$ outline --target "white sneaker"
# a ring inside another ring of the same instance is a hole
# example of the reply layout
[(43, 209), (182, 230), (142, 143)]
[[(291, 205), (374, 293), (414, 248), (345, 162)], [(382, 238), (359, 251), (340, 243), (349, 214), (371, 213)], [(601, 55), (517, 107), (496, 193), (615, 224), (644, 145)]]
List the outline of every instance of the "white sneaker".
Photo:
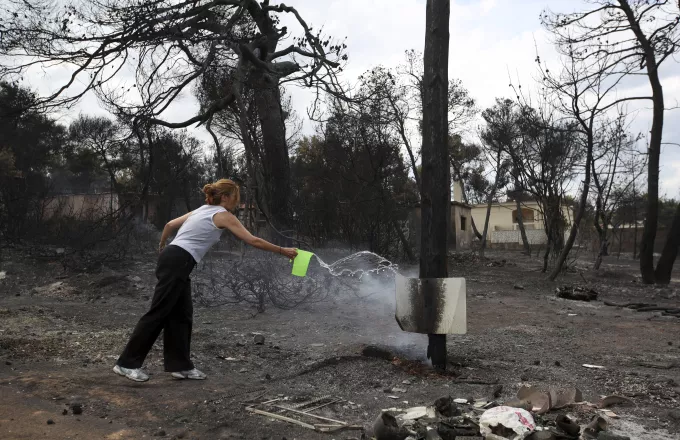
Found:
[(182, 379), (204, 380), (208, 377), (204, 373), (195, 368), (194, 369), (186, 371), (172, 372), (171, 375), (175, 378)]
[(139, 368), (135, 369), (131, 369), (122, 367), (116, 364), (113, 369), (114, 372), (131, 380), (139, 382), (149, 381), (149, 376), (140, 369)]

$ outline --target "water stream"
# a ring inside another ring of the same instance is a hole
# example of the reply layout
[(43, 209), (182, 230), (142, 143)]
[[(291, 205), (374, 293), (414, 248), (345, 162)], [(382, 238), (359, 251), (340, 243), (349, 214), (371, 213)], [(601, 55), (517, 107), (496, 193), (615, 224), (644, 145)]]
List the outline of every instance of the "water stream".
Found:
[(349, 276), (356, 277), (360, 280), (365, 274), (378, 274), (387, 271), (397, 274), (398, 266), (380, 255), (367, 251), (360, 251), (338, 260), (330, 264), (323, 261), (318, 255), (314, 254), (314, 256), (322, 268), (326, 269), (332, 275), (337, 277), (342, 276)]

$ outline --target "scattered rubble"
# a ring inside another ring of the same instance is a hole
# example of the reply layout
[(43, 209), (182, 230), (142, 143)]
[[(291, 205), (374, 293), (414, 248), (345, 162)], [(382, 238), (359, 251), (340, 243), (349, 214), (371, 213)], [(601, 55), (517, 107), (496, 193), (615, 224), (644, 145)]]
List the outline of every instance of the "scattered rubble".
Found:
[(580, 434), (581, 428), (576, 422), (566, 415), (562, 414), (556, 418), (555, 423), (557, 427), (567, 434), (574, 437), (578, 436)]
[(485, 436), (492, 434), (513, 440), (519, 440), (523, 439), (529, 434), (535, 430), (535, 423), (531, 414), (526, 410), (511, 407), (499, 406), (485, 411), (480, 418), (479, 422), (481, 434)]
[(615, 395), (611, 395), (603, 398), (597, 403), (597, 407), (602, 409), (611, 407), (617, 405), (634, 405), (633, 401), (625, 397)]
[(434, 407), (436, 411), (446, 417), (452, 417), (461, 415), (461, 411), (450, 397), (443, 397), (436, 400), (434, 404)]
[(605, 367), (604, 366), (589, 364), (584, 364), (582, 365), (584, 368), (593, 369), (605, 369)]
[(591, 288), (586, 287), (582, 286), (575, 285), (571, 286), (564, 286), (556, 288), (556, 293), (559, 298), (573, 300), (590, 302), (591, 301), (597, 300), (598, 294), (596, 291)]
[[(335, 398), (331, 396), (326, 396), (310, 400), (293, 406), (284, 404), (287, 399), (282, 397), (246, 406), (245, 409), (249, 412), (293, 424), (321, 433), (335, 433), (345, 431), (364, 431), (363, 426), (355, 425), (351, 425), (346, 422), (314, 414), (313, 411), (332, 405), (344, 402), (344, 399)], [(387, 430), (392, 429), (396, 422), (387, 417), (386, 424)], [(315, 419), (308, 422), (292, 417), (294, 415), (300, 418)], [(405, 435), (399, 439), (402, 440), (407, 436)], [(262, 409), (264, 406), (268, 410)], [(284, 416), (282, 413), (288, 413)]]
[(265, 337), (264, 336), (260, 334), (256, 334), (254, 337), (254, 341), (255, 345), (264, 345), (265, 341)]
[(657, 362), (647, 361), (643, 361), (638, 363), (639, 366), (648, 368), (659, 369), (667, 369), (665, 370), (671, 369), (676, 367), (678, 365), (674, 362)]
[(605, 410), (601, 410), (601, 413), (606, 416), (613, 419), (618, 419), (619, 417), (617, 414), (610, 410), (604, 409)]
[[(534, 386), (525, 385), (518, 390), (516, 398), (503, 403), (481, 399), (472, 399), (445, 397), (439, 398), (430, 406), (384, 409), (373, 423), (374, 440), (426, 440), (431, 439), (452, 440), (469, 439), (502, 440), (556, 440), (599, 439), (622, 440), (626, 438), (609, 432), (609, 420), (620, 418), (617, 414), (605, 408), (617, 405), (634, 405), (630, 399), (614, 395), (604, 397), (596, 404), (585, 401), (579, 388), (551, 388), (544, 390)], [(564, 412), (568, 408), (576, 408), (573, 414)]]
[(485, 265), (488, 267), (502, 267), (506, 266), (507, 262), (505, 259), (503, 259), (499, 261), (497, 260), (493, 260), (489, 263)]
[(592, 421), (588, 424), (584, 430), (584, 435), (588, 438), (597, 438), (599, 433), (608, 430), (608, 424), (607, 420), (600, 416), (595, 416)]
[(373, 435), (376, 440), (403, 440), (409, 437), (409, 431), (403, 426), (399, 426), (395, 417), (391, 414), (387, 412), (383, 412), (378, 416), (373, 425)]
[(680, 306), (674, 305), (660, 305), (649, 303), (632, 302), (626, 303), (617, 303), (609, 301), (604, 301), (605, 305), (613, 307), (632, 309), (638, 312), (660, 312), (661, 316), (680, 317)]
[(583, 401), (582, 393), (578, 388), (556, 389), (552, 388), (546, 391), (541, 390), (535, 387), (527, 386), (522, 386), (517, 394), (517, 399), (522, 403), (526, 402), (530, 406), (530, 410), (538, 414), (544, 414), (555, 409), (561, 409), (566, 407)]

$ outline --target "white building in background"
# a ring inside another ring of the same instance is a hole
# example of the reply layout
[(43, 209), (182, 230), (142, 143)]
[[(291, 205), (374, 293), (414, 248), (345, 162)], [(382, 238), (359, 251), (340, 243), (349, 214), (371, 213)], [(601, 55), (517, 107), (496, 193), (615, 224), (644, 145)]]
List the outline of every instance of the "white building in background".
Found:
[[(492, 204), (489, 220), (489, 228), (488, 239), (491, 244), (497, 243), (522, 244), (521, 234), (517, 220), (517, 207), (515, 201)], [(533, 201), (521, 202), (522, 218), (528, 240), (531, 245), (543, 244), (547, 242), (547, 237), (543, 220), (543, 215), (537, 202)], [(479, 231), (483, 231), (487, 208), (487, 204), (472, 204), (471, 214)], [(569, 229), (573, 221), (574, 214), (572, 209), (566, 206), (561, 208)]]
[[(515, 201), (506, 201), (508, 202), (493, 203), (490, 212), (487, 242), (493, 244), (523, 244), (517, 220), (517, 206)], [(529, 243), (534, 245), (547, 243), (542, 211), (538, 203), (534, 201), (520, 202), (523, 222)], [(478, 231), (482, 234), (487, 212), (487, 203), (471, 205), (471, 216), (474, 221)], [(572, 207), (563, 206), (562, 211), (567, 224), (567, 232), (573, 221), (574, 215)], [(462, 190), (459, 182), (454, 182), (454, 200), (462, 202)]]

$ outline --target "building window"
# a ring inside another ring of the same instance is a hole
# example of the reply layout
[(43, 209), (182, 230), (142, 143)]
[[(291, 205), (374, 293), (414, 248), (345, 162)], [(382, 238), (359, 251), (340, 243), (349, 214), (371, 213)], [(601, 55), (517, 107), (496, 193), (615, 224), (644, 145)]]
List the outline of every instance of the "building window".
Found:
[[(533, 209), (525, 208), (521, 208), (523, 222), (534, 222), (534, 213), (535, 211)], [(513, 210), (512, 213), (512, 221), (513, 223), (517, 223), (518, 214), (517, 210)]]
[(461, 231), (465, 231), (466, 229), (466, 217), (464, 216), (460, 216), (460, 227)]

